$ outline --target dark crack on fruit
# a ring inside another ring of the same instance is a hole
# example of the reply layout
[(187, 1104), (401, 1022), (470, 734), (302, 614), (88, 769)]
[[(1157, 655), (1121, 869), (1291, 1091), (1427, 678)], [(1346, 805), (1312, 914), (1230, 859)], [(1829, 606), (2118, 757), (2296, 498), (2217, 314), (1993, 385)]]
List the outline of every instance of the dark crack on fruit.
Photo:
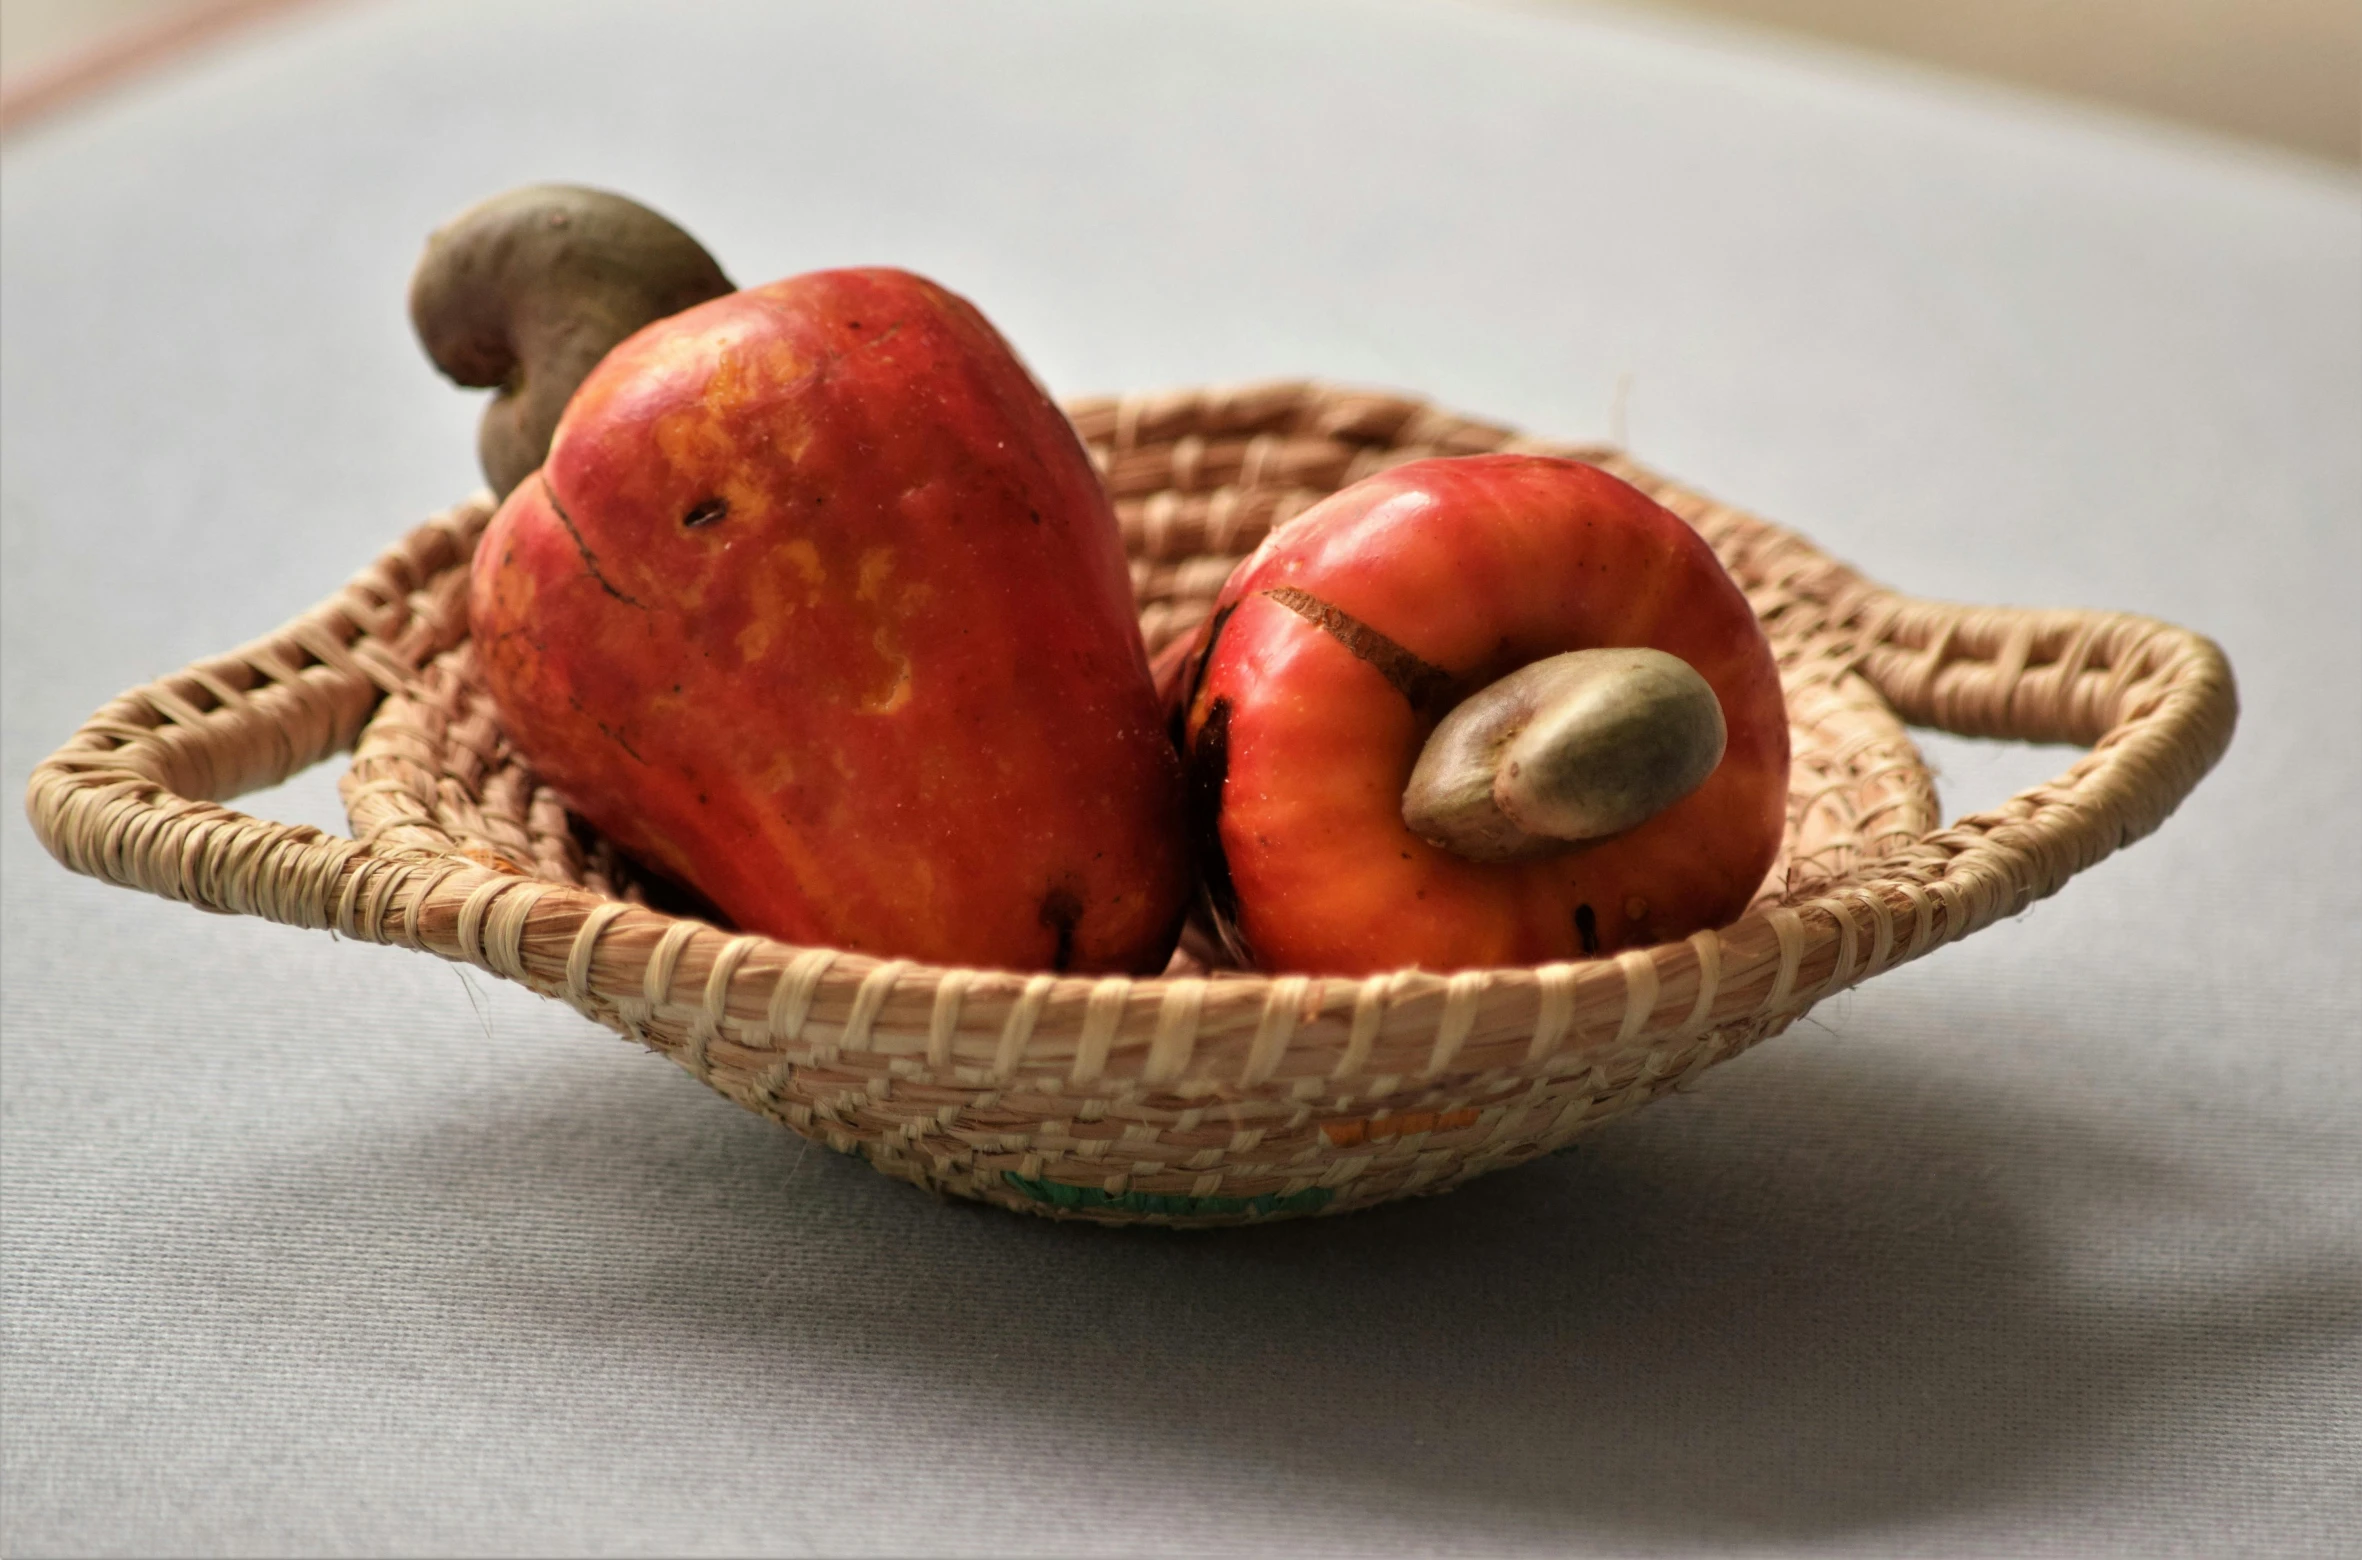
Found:
[(596, 557), (544, 475), (540, 480), (548, 504), (574, 544), (589, 576), (609, 595), (626, 604), (644, 611), (648, 610), (646, 604), (618, 587), (603, 574)]
[(1204, 682), (1212, 667), (1217, 649), (1224, 630), (1237, 609), (1238, 603), (1234, 602), (1215, 612), (1209, 626), (1205, 644), (1197, 654), (1189, 671), (1188, 684), (1181, 703), (1185, 711), (1194, 707)]
[(1267, 590), (1263, 594), (1312, 623), (1382, 675), (1421, 716), (1439, 718), (1453, 704), (1456, 679), (1376, 629), (1331, 604), (1292, 585)]
[(1237, 913), (1236, 891), (1220, 836), (1222, 797), (1227, 777), (1227, 745), (1231, 706), (1228, 698), (1215, 698), (1185, 758), (1185, 810), (1189, 844), (1204, 901), (1217, 931), (1227, 938)]

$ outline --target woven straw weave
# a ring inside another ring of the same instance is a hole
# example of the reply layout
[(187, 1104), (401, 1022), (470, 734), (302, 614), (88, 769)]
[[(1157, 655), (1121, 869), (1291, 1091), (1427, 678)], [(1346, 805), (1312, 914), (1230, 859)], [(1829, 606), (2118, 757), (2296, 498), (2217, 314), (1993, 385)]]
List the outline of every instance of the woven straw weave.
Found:
[[(1231, 568), (1273, 526), (1361, 475), (1411, 458), (1515, 449), (1594, 460), (1697, 525), (1747, 592), (1779, 656), (1796, 754), (1783, 856), (1748, 914), (1728, 928), (1607, 960), (1454, 974), (1263, 978), (1179, 956), (1160, 979), (1064, 977), (928, 967), (739, 935), (650, 907), (626, 864), (577, 823), (510, 751), (473, 675), (464, 619), (465, 563), (490, 510), (481, 497), (428, 521), (334, 598), (267, 639), (132, 691), (105, 707), (35, 773), (27, 803), (44, 843), (73, 869), (192, 904), (423, 949), (522, 982), (667, 1055), (732, 1099), (904, 1179), (1030, 1211), (1111, 1222), (1210, 1224), (1342, 1210), (1458, 1182), (1545, 1153), (1785, 1027), (1818, 1000), (2015, 912), (2160, 823), (2227, 747), (2236, 713), (2231, 674), (2216, 646), (2182, 629), (2125, 614), (1968, 608), (1909, 599), (1870, 584), (1791, 534), (1682, 489), (1610, 450), (1551, 446), (1392, 396), (1292, 383), (1073, 403), (1069, 409), (1117, 499), (1150, 650), (1197, 626)], [(1975, 735), (2089, 746), (2064, 776), (1945, 828), (1905, 721)], [(251, 819), (218, 805), (358, 742), (343, 788), (356, 838)]]

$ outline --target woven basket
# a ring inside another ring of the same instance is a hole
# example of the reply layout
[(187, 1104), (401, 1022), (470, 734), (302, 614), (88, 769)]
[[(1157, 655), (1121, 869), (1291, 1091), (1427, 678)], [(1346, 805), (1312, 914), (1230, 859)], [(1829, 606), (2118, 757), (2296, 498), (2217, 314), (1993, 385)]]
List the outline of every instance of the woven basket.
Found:
[[(1259, 976), (1209, 967), (1185, 950), (1162, 978), (1081, 978), (930, 967), (780, 943), (652, 909), (625, 865), (540, 786), (508, 747), (474, 676), (465, 634), (465, 566), (490, 508), (481, 496), (427, 522), (330, 600), (265, 640), (132, 691), (105, 707), (34, 773), (27, 805), (46, 846), (74, 870), (205, 907), (422, 949), (524, 983), (653, 1048), (738, 1102), (913, 1182), (1027, 1211), (1107, 1222), (1218, 1224), (1348, 1209), (1461, 1181), (1550, 1151), (1785, 1027), (1820, 999), (2014, 913), (2162, 821), (2226, 748), (2236, 715), (2232, 675), (2215, 645), (2177, 627), (2123, 614), (1969, 608), (1912, 600), (1868, 583), (1792, 534), (1698, 496), (1608, 450), (1547, 445), (1393, 396), (1293, 383), (1073, 403), (1069, 408), (1117, 500), (1150, 650), (1195, 627), (1235, 562), (1272, 527), (1348, 481), (1410, 458), (1516, 449), (1590, 459), (1650, 492), (1709, 539), (1764, 621), (1783, 673), (1795, 751), (1787, 842), (1754, 907), (1731, 927), (1610, 959), (1439, 976), (1412, 970), (1360, 979)], [(2064, 776), (1945, 828), (1905, 721), (1972, 735), (2089, 746)], [(354, 839), (245, 817), (217, 801), (273, 783), (358, 741), (344, 788)]]

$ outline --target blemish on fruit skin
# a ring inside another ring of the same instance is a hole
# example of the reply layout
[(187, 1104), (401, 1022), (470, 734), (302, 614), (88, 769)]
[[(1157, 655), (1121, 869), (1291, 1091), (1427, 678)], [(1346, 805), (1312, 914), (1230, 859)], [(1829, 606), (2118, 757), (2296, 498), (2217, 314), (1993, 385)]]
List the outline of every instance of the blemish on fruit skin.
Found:
[[(875, 613), (871, 644), (887, 674), (883, 690), (866, 695), (859, 703), (864, 713), (891, 714), (906, 705), (912, 696), (912, 662), (900, 645), (895, 615), (881, 609)], [(896, 561), (892, 548), (876, 547), (865, 550), (858, 563), (855, 600), (873, 608), (880, 608)], [(906, 591), (899, 605), (906, 612), (912, 604), (913, 592)], [(916, 594), (924, 600), (923, 586)]]
[(909, 702), (913, 691), (912, 668), (909, 658), (898, 651), (892, 642), (889, 627), (881, 622), (873, 635), (873, 646), (894, 668), (893, 680), (883, 694), (864, 698), (860, 707), (866, 713), (885, 715), (895, 713)]
[(1072, 966), (1076, 929), (1083, 911), (1082, 901), (1070, 886), (1061, 885), (1052, 888), (1044, 897), (1039, 914), (1039, 924), (1053, 931), (1056, 939), (1051, 968), (1062, 974)]
[(752, 788), (757, 794), (775, 796), (787, 790), (796, 780), (798, 771), (795, 756), (791, 751), (783, 749), (774, 753), (769, 764), (755, 780)]
[(1588, 902), (1577, 905), (1573, 918), (1582, 952), (1587, 956), (1597, 955), (1600, 947), (1596, 913)]
[(826, 581), (826, 571), (815, 545), (808, 539), (799, 538), (786, 544), (781, 550), (782, 555), (802, 576), (806, 586), (805, 601), (807, 605), (815, 604)]
[(800, 607), (817, 605), (828, 576), (816, 546), (809, 538), (797, 538), (770, 549), (762, 565), (749, 570), (747, 577), (749, 620), (736, 637), (735, 646), (743, 660), (752, 661), (763, 655), (774, 641), (780, 620)]

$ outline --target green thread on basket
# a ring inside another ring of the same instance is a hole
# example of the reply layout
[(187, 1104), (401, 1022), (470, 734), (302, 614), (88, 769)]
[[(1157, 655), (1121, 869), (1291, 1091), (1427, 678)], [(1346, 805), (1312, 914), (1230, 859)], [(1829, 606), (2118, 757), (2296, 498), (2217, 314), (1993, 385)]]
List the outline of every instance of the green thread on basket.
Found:
[(1112, 1195), (1101, 1189), (1024, 1177), (1010, 1171), (1003, 1171), (1004, 1182), (1029, 1197), (1065, 1209), (1083, 1210), (1104, 1209), (1124, 1212), (1172, 1216), (1268, 1215), (1275, 1213), (1312, 1213), (1333, 1199), (1333, 1188), (1313, 1186), (1288, 1194), (1269, 1193), (1251, 1197), (1201, 1196), (1130, 1191)]

